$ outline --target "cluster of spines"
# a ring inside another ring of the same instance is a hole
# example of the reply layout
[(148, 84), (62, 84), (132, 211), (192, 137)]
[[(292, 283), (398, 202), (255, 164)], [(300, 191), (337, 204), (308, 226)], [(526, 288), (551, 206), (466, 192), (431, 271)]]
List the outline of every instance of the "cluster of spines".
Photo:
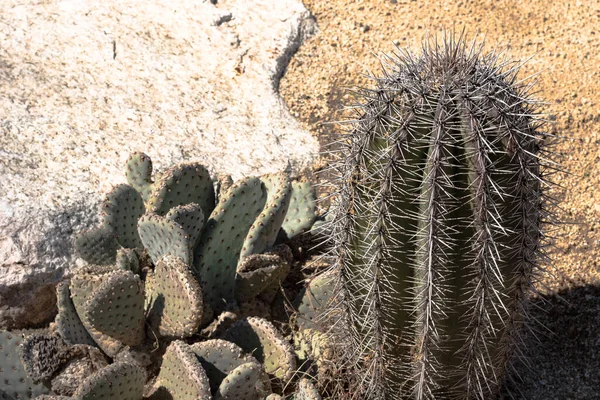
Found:
[(330, 227), (337, 271), (345, 300), (335, 306), (345, 308), (346, 328), (351, 339), (346, 357), (358, 366), (362, 378), (355, 393), (366, 393), (373, 399), (391, 398), (398, 395), (420, 399), (448, 396), (452, 398), (488, 398), (497, 394), (510, 358), (518, 347), (519, 327), (526, 318), (526, 300), (540, 269), (543, 235), (540, 228), (543, 216), (544, 171), (552, 169), (540, 155), (542, 142), (549, 137), (541, 131), (537, 103), (529, 98), (530, 86), (517, 80), (518, 66), (502, 61), (499, 54), (483, 55), (483, 45), (473, 44), (469, 49), (460, 38), (424, 46), (420, 58), (404, 51), (388, 59), (383, 78), (375, 78), (376, 88), (359, 90), (363, 102), (355, 107), (356, 118), (349, 120), (349, 133), (342, 138), (339, 163), (334, 167), (337, 174), (334, 213)]

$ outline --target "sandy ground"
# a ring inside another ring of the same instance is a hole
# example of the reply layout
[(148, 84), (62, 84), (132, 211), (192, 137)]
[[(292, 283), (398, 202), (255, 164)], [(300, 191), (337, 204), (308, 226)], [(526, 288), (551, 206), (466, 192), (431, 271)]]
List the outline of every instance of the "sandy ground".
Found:
[(521, 387), (523, 399), (600, 399), (600, 270), (598, 257), (600, 248), (600, 128), (600, 1), (588, 0), (477, 1), (337, 0), (303, 0), (318, 22), (321, 31), (306, 43), (294, 57), (279, 88), (293, 114), (326, 145), (337, 134), (337, 126), (321, 124), (343, 118), (341, 107), (352, 100), (345, 88), (369, 83), (363, 74), (379, 72), (379, 54), (392, 52), (395, 45), (418, 51), (425, 34), (438, 34), (442, 28), (460, 32), (464, 29), (468, 39), (485, 36), (488, 49), (503, 48), (512, 59), (523, 60), (534, 57), (522, 67), (522, 77), (539, 73), (537, 97), (549, 103), (545, 108), (552, 122), (547, 128), (562, 138), (555, 157), (569, 173), (555, 175), (553, 180), (564, 189), (553, 192), (562, 202), (556, 211), (562, 224), (547, 232), (553, 237), (550, 248), (554, 264), (546, 266), (549, 275), (540, 289), (547, 301), (536, 300), (535, 316), (549, 329), (538, 328), (539, 341), (530, 342), (532, 371), (521, 373), (525, 380)]

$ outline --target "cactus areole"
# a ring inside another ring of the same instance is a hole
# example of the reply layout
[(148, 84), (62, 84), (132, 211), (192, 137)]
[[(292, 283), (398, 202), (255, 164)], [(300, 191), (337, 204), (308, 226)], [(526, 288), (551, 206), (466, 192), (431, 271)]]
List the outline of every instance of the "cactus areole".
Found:
[(544, 191), (546, 187), (545, 138), (537, 102), (531, 98), (531, 82), (518, 79), (518, 65), (502, 60), (497, 53), (485, 54), (480, 43), (467, 44), (460, 38), (425, 44), (419, 57), (402, 51), (387, 60), (383, 76), (374, 78), (374, 88), (358, 90), (359, 102), (341, 146), (337, 169), (339, 176), (332, 230), (333, 249), (344, 297), (343, 305), (351, 338), (347, 351), (360, 375), (361, 398), (386, 399), (495, 399), (513, 358), (526, 313), (526, 300), (540, 271)]

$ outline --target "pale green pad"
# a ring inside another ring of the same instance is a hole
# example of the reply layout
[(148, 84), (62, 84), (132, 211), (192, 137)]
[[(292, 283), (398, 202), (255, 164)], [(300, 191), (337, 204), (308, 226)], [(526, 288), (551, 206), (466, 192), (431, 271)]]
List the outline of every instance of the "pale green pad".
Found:
[(57, 294), (57, 301), (58, 313), (55, 322), (55, 327), (56, 331), (63, 339), (67, 343), (72, 345), (77, 344), (83, 344), (97, 346), (83, 325), (70, 297), (70, 291), (68, 282), (64, 281), (58, 284), (56, 288)]
[(238, 262), (244, 240), (253, 222), (263, 209), (266, 199), (266, 195), (259, 178), (248, 177), (232, 185), (209, 217), (194, 255), (194, 271), (201, 284), (205, 298), (215, 312), (219, 313), (226, 309), (227, 304), (235, 302), (235, 279)]
[(208, 325), (201, 330), (200, 335), (201, 336), (208, 339), (219, 337), (224, 334), (226, 330), (230, 327), (239, 319), (239, 315), (233, 312), (229, 311), (224, 311), (215, 319), (211, 321)]
[(167, 255), (157, 262), (147, 293), (149, 306), (148, 310), (150, 326), (162, 336), (182, 338), (191, 336), (196, 332), (202, 319), (203, 303), (202, 292), (199, 284), (187, 264), (178, 257)]
[(145, 202), (149, 200), (153, 188), (152, 173), (152, 162), (149, 156), (141, 152), (137, 152), (131, 154), (126, 164), (126, 178), (129, 184), (138, 191)]
[(215, 394), (224, 378), (241, 365), (253, 362), (258, 362), (254, 357), (245, 354), (243, 350), (237, 345), (228, 341), (220, 339), (213, 339), (205, 341), (194, 343), (191, 348), (198, 358), (209, 379), (211, 392)]
[(135, 249), (126, 248), (122, 248), (117, 251), (116, 260), (116, 265), (119, 269), (131, 271), (136, 274), (139, 274), (140, 270), (140, 262), (139, 257)]
[(141, 400), (143, 396), (144, 386), (146, 378), (145, 373), (142, 369), (135, 365), (121, 362), (117, 362), (102, 369), (85, 379), (74, 395), (75, 400)]
[(137, 228), (137, 222), (144, 213), (145, 209), (143, 201), (139, 193), (131, 186), (125, 184), (121, 184), (114, 187), (107, 195), (102, 206), (102, 214), (104, 221), (104, 225), (108, 227), (120, 245), (126, 248), (136, 248), (141, 247), (141, 243)]
[(296, 316), (296, 324), (299, 329), (306, 329), (323, 330), (323, 325), (319, 319), (324, 310), (331, 306), (331, 302), (335, 300), (333, 294), (335, 286), (335, 281), (331, 273), (325, 273), (313, 278), (307, 286), (296, 298), (293, 303), (294, 307), (297, 311)]
[(126, 345), (133, 346), (140, 344), (145, 336), (144, 327), (145, 316), (144, 307), (144, 285), (140, 278), (130, 271), (116, 270), (94, 290), (84, 307), (85, 317), (96, 330), (117, 340)]
[(209, 380), (198, 359), (188, 344), (181, 341), (174, 341), (169, 346), (164, 356), (161, 368), (156, 385), (157, 389), (150, 399), (159, 399), (170, 398), (174, 400), (207, 400), (211, 399)]
[(138, 228), (140, 236), (144, 246), (147, 250), (155, 266), (161, 258), (166, 255), (172, 255), (181, 258), (187, 265), (191, 264), (192, 253), (190, 243), (190, 237), (181, 225), (165, 217), (157, 215), (145, 215), (138, 221)]
[(316, 217), (316, 198), (314, 190), (310, 182), (304, 180), (302, 181), (293, 181), (291, 184), (292, 189), (290, 199), (290, 204), (284, 219), (280, 235), (285, 239), (290, 239), (297, 235), (309, 230), (314, 222)]
[(251, 362), (240, 365), (236, 368), (223, 380), (214, 396), (215, 400), (238, 400), (242, 399), (247, 400), (257, 400), (263, 397), (261, 393), (257, 390), (256, 385), (260, 385), (261, 365), (255, 362)]
[(0, 399), (31, 399), (39, 395), (49, 393), (49, 389), (41, 384), (34, 384), (27, 374), (21, 361), (19, 353), (19, 347), (24, 339), (22, 334), (4, 331), (0, 331)]
[(195, 247), (204, 227), (205, 219), (204, 214), (200, 206), (194, 203), (192, 203), (185, 205), (181, 205), (173, 208), (167, 213), (166, 217), (177, 223), (186, 231), (190, 238), (189, 241), (191, 248)]
[(303, 377), (298, 383), (297, 390), (295, 394), (294, 400), (321, 400), (322, 398), (314, 384), (309, 380)]
[(267, 197), (264, 208), (253, 223), (245, 239), (240, 256), (242, 258), (251, 254), (258, 254), (273, 246), (283, 222), (288, 209), (291, 192), (291, 186), (286, 173), (282, 172), (277, 174), (267, 175), (261, 177), (261, 181), (265, 189)]
[(51, 387), (53, 392), (58, 395), (68, 396), (72, 396), (80, 386), (81, 382), (89, 376), (95, 373), (108, 365), (106, 357), (98, 348), (85, 345), (76, 345), (70, 347), (71, 358), (62, 368), (58, 374), (54, 375), (51, 381)]
[(97, 330), (90, 322), (87, 317), (87, 302), (98, 287), (115, 272), (124, 272), (124, 271), (105, 266), (106, 267), (93, 267), (83, 268), (76, 271), (71, 280), (70, 289), (72, 302), (82, 323), (94, 341), (106, 354), (112, 357), (124, 346), (121, 342)]
[(290, 265), (283, 258), (276, 254), (253, 254), (242, 258), (238, 267), (238, 273), (236, 277), (236, 286), (235, 288), (236, 298), (240, 303), (249, 301), (257, 296), (267, 288), (276, 285), (278, 286), (285, 278), (290, 270)]
[(228, 340), (238, 345), (245, 351), (252, 354), (257, 360), (263, 364), (266, 372), (287, 382), (293, 375), (296, 368), (296, 364), (293, 350), (290, 345), (270, 322), (261, 318), (251, 317), (236, 322), (225, 334), (224, 339)]
[(103, 226), (81, 232), (75, 235), (74, 247), (79, 256), (90, 264), (103, 265), (107, 265), (112, 264), (115, 260), (119, 245), (112, 231), (107, 227)]
[(209, 173), (205, 167), (198, 163), (183, 163), (170, 168), (166, 171), (155, 185), (148, 204), (148, 210), (153, 213), (164, 215), (171, 209), (177, 206), (193, 203), (198, 204), (201, 208), (204, 215), (210, 215), (215, 206), (215, 196), (213, 183)]

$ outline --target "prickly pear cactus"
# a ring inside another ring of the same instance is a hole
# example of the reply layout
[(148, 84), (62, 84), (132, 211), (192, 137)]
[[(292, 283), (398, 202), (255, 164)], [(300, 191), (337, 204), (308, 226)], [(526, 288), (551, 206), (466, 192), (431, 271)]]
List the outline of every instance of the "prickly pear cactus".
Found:
[[(256, 398), (270, 392), (270, 382), (259, 362), (253, 356), (245, 354), (243, 350), (235, 344), (225, 340), (218, 339), (214, 339), (196, 343), (191, 346), (191, 347), (206, 372), (209, 379), (212, 394), (221, 393), (221, 397), (228, 393), (232, 393), (232, 382), (238, 382), (239, 378), (234, 376), (242, 370), (237, 370), (244, 365), (249, 366), (255, 365), (259, 367), (250, 375), (248, 371), (241, 373), (250, 386), (243, 385), (243, 390), (245, 390), (248, 398)], [(227, 383), (223, 386), (223, 381), (229, 378)]]
[(308, 180), (298, 180), (291, 183), (291, 190), (289, 202), (290, 203), (279, 233), (279, 240), (290, 239), (309, 230), (313, 224), (316, 218), (316, 198), (314, 189)]
[(85, 379), (73, 397), (78, 400), (112, 400), (116, 399), (125, 400), (138, 400), (142, 399), (146, 377), (144, 371), (135, 365), (121, 362), (117, 362), (102, 369)]
[(49, 389), (41, 383), (34, 383), (32, 379), (28, 376), (20, 358), (20, 346), (23, 342), (25, 335), (15, 332), (0, 331), (0, 398), (13, 399), (32, 399), (37, 396), (49, 393)]
[(235, 302), (235, 290), (236, 272), (243, 244), (252, 224), (260, 214), (266, 202), (267, 196), (263, 186), (259, 178), (246, 178), (233, 184), (221, 198), (219, 203), (207, 220), (206, 226), (194, 254), (194, 271), (202, 286), (206, 301), (215, 312), (219, 313), (225, 310), (227, 304)]
[(272, 324), (266, 320), (260, 318), (252, 317), (238, 321), (228, 330), (224, 336), (225, 339), (238, 345), (245, 351), (252, 354), (260, 363), (264, 365), (266, 372), (284, 381), (288, 381), (292, 376), (296, 367), (296, 363), (291, 346), (282, 336)]
[(153, 168), (151, 159), (145, 154), (140, 152), (136, 152), (131, 154), (126, 164), (126, 169), (125, 173), (128, 183), (139, 192), (144, 202), (148, 202), (150, 198), (153, 188), (152, 170)]
[(148, 319), (151, 327), (160, 335), (168, 337), (181, 338), (193, 335), (197, 330), (202, 319), (203, 303), (202, 292), (200, 287), (189, 267), (183, 260), (175, 256), (167, 255), (159, 260), (156, 265), (154, 273), (147, 278), (148, 286), (147, 298), (148, 304), (147, 309), (149, 315)]
[(156, 388), (153, 395), (149, 398), (158, 400), (167, 398), (185, 400), (210, 399), (211, 395), (208, 377), (190, 346), (181, 341), (174, 341), (168, 347), (163, 359), (161, 370), (156, 383)]
[(210, 215), (215, 205), (215, 196), (213, 184), (209, 174), (205, 167), (198, 163), (184, 163), (173, 166), (169, 169), (161, 176), (160, 180), (155, 183), (148, 202), (148, 211), (160, 215), (164, 215), (171, 209), (178, 206), (193, 203), (198, 204), (202, 210), (203, 215)]
[(546, 135), (540, 128), (536, 102), (529, 96), (530, 85), (516, 78), (519, 69), (491, 54), (484, 54), (479, 44), (467, 45), (460, 39), (447, 38), (443, 43), (425, 44), (419, 57), (404, 51), (392, 58), (384, 76), (376, 78), (376, 87), (361, 91), (362, 107), (357, 107), (337, 169), (340, 175), (332, 225), (333, 250), (340, 275), (348, 329), (352, 338), (347, 350), (359, 369), (349, 373), (363, 377), (364, 399), (494, 399), (519, 339), (519, 328), (527, 317), (527, 299), (537, 273), (544, 235), (540, 227), (545, 186), (543, 153)]

